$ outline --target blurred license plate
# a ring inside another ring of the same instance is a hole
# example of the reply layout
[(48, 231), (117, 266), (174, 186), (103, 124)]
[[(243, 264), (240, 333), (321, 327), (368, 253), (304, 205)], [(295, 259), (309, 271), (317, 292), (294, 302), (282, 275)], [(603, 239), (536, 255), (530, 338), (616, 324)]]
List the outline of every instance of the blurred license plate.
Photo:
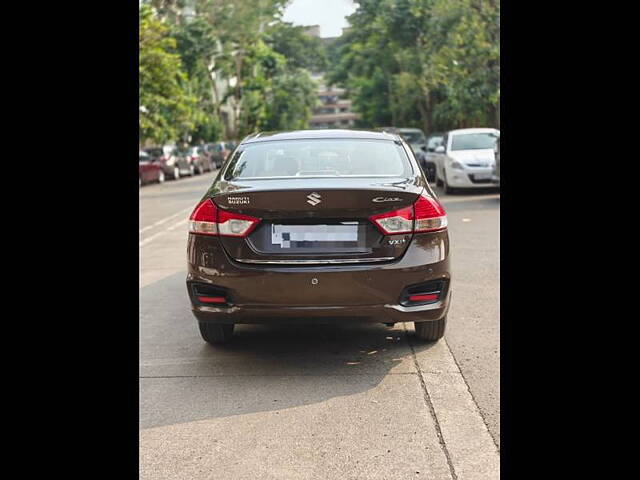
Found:
[(480, 174), (475, 174), (474, 177), (477, 180), (481, 180), (490, 179), (492, 175), (490, 174), (492, 173), (478, 173)]
[(281, 246), (281, 248), (289, 248), (301, 242), (358, 242), (358, 225), (357, 224), (340, 225), (272, 225), (272, 231), (271, 240), (272, 244)]

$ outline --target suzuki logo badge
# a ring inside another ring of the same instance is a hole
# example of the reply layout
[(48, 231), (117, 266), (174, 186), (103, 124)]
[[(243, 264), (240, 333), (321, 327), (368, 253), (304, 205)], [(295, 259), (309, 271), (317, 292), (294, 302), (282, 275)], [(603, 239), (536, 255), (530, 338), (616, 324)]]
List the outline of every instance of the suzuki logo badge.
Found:
[(309, 199), (307, 201), (310, 205), (315, 206), (320, 203), (321, 203), (321, 195), (315, 192), (312, 193), (305, 198)]

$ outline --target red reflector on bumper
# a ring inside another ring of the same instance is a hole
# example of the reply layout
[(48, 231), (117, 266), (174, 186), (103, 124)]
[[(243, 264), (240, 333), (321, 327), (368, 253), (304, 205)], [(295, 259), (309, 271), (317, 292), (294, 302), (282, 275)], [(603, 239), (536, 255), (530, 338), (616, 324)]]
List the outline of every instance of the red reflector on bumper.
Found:
[(413, 295), (409, 296), (408, 300), (412, 302), (421, 302), (426, 301), (437, 300), (439, 296), (439, 294), (420, 294), (416, 295)]
[(221, 296), (198, 296), (197, 298), (199, 302), (206, 303), (226, 303), (226, 298)]

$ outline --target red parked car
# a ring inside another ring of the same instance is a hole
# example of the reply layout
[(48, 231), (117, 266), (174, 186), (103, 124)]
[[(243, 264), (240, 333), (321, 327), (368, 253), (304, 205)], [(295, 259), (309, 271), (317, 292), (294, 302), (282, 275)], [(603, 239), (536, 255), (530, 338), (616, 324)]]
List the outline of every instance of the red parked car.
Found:
[(139, 185), (142, 186), (143, 184), (155, 182), (159, 183), (163, 183), (165, 179), (164, 173), (160, 164), (154, 163), (151, 157), (145, 151), (139, 151)]

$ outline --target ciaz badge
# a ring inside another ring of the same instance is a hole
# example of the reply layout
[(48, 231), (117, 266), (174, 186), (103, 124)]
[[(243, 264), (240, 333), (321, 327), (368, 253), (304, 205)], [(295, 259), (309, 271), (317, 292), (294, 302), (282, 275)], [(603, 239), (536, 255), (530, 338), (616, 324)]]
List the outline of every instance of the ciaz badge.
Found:
[(401, 201), (403, 199), (396, 197), (376, 197), (372, 199), (372, 201), (377, 203), (384, 202)]

